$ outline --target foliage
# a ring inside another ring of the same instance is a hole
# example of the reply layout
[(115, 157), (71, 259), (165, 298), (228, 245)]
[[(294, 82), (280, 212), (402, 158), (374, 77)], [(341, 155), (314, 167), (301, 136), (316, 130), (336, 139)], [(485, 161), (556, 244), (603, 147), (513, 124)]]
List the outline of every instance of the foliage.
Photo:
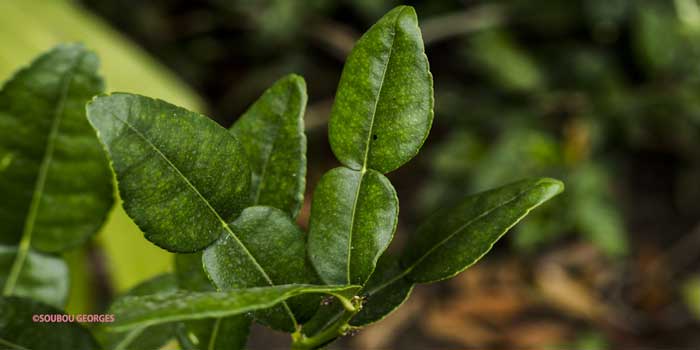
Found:
[(116, 320), (94, 330), (103, 347), (116, 349), (155, 347), (175, 335), (184, 348), (196, 348), (205, 342), (209, 348), (243, 348), (251, 320), (291, 334), (293, 349), (317, 349), (352, 330), (386, 317), (407, 298), (414, 284), (435, 282), (455, 276), (485, 255), (500, 237), (533, 209), (563, 191), (563, 183), (547, 178), (524, 180), (466, 197), (458, 205), (438, 211), (420, 226), (397, 257), (385, 253), (397, 228), (398, 198), (389, 179), (384, 176), (412, 159), (419, 152), (433, 122), (433, 84), (414, 8), (401, 5), (385, 15), (360, 39), (350, 55), (340, 81), (329, 127), (330, 147), (343, 166), (327, 171), (314, 192), (308, 235), (294, 221), (304, 198), (306, 168), (306, 141), (303, 118), (307, 97), (304, 79), (292, 74), (274, 83), (229, 131), (205, 116), (159, 100), (128, 93), (95, 96), (82, 112), (85, 101), (102, 90), (95, 55), (76, 45), (61, 46), (45, 54), (7, 83), (0, 92), (0, 121), (10, 130), (0, 144), (3, 166), (0, 177), (4, 192), (16, 197), (0, 210), (4, 222), (3, 243), (20, 245), (3, 249), (1, 262), (9, 267), (0, 304), (0, 343), (19, 348), (91, 349), (97, 347), (90, 331), (73, 322), (55, 327), (29, 321), (34, 313), (61, 313), (47, 302), (61, 307), (67, 279), (45, 273), (65, 271), (65, 264), (52, 255), (84, 241), (100, 227), (112, 202), (111, 178), (91, 125), (111, 162), (125, 210), (153, 244), (176, 254), (176, 273), (149, 279), (114, 301), (110, 309)]
[[(398, 260), (382, 256), (395, 232), (399, 204), (391, 183), (382, 173), (391, 172), (415, 156), (427, 136), (433, 117), (432, 80), (413, 8), (402, 6), (390, 11), (361, 38), (351, 53), (342, 76), (329, 127), (330, 146), (343, 165), (326, 173), (314, 193), (308, 237), (292, 221), (303, 197), (305, 166), (303, 123), (305, 86), (301, 77), (287, 76), (270, 88), (228, 132), (205, 117), (159, 100), (123, 93), (96, 97), (87, 107), (88, 117), (111, 159), (126, 210), (151, 242), (174, 253), (191, 253), (178, 259), (178, 271), (198, 271), (201, 267), (217, 291), (209, 291), (202, 279), (181, 279), (181, 288), (193, 290), (122, 298), (111, 307), (118, 320), (110, 327), (121, 331), (185, 320), (185, 328), (203, 324), (194, 321), (214, 322), (253, 310), (253, 319), (272, 328), (292, 333), (293, 348), (317, 348), (346, 333), (349, 329), (384, 317), (404, 300), (414, 283), (427, 283), (449, 278), (476, 262), (512, 226), (534, 208), (563, 190), (561, 182), (549, 179), (526, 180), (466, 198), (460, 205), (436, 214), (417, 231)], [(319, 306), (318, 293), (335, 295), (336, 301)], [(217, 346), (216, 327), (203, 337)], [(243, 322), (240, 332), (247, 333), (247, 323)]]
[(48, 313), (64, 307), (68, 291), (68, 267), (58, 254), (84, 242), (98, 231), (113, 203), (112, 178), (104, 155), (84, 113), (84, 105), (90, 97), (102, 91), (103, 83), (97, 72), (97, 57), (79, 45), (62, 45), (36, 59), (32, 64), (16, 73), (0, 90), (0, 125), (4, 135), (0, 140), (0, 157), (7, 161), (0, 175), (0, 185), (4, 198), (0, 205), (0, 233), (1, 247), (0, 282), (3, 296), (0, 303), (3, 318), (0, 322), (0, 340), (4, 345), (43, 348), (50, 346), (63, 349), (78, 348), (90, 348), (94, 342), (90, 334), (80, 326), (71, 324), (55, 326), (30, 321), (33, 314)]
[[(36, 1), (5, 1), (0, 4), (0, 40), (8, 47), (0, 53), (0, 77), (8, 77), (17, 68), (48, 48), (63, 42), (81, 42), (100, 56), (100, 70), (107, 83), (107, 90), (131, 91), (146, 94), (156, 95), (195, 110), (204, 110), (204, 102), (188, 86), (140, 47), (115, 30), (100, 18), (73, 1), (67, 0), (40, 0)], [(135, 285), (142, 280), (167, 270), (171, 261), (171, 255), (141, 239), (137, 228), (124, 212), (120, 205), (115, 205), (102, 229), (92, 240), (94, 244), (71, 253), (69, 268), (71, 275), (84, 274), (84, 265), (94, 263), (94, 251), (104, 252), (109, 286), (120, 292)], [(71, 282), (71, 293), (67, 308), (75, 312), (93, 311), (102, 301), (90, 296), (92, 289), (89, 284), (98, 282), (83, 278), (73, 278)]]

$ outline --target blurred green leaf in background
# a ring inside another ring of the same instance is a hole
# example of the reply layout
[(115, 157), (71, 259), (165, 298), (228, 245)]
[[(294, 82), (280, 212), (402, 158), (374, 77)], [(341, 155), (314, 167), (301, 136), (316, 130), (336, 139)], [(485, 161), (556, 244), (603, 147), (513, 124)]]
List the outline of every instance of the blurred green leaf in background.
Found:
[[(80, 42), (97, 52), (101, 60), (101, 72), (107, 83), (107, 91), (130, 91), (166, 99), (195, 110), (203, 110), (203, 101), (175, 76), (140, 49), (93, 15), (67, 0), (40, 0), (36, 1), (0, 1), (0, 40), (6, 48), (0, 51), (0, 77), (7, 78), (11, 72), (24, 65), (39, 53), (62, 42)], [(107, 272), (116, 291), (122, 291), (149, 277), (170, 269), (171, 255), (145, 241), (138, 229), (126, 215), (120, 204), (115, 206), (106, 224), (97, 239), (99, 245), (104, 249)], [(90, 281), (87, 277), (95, 273), (88, 269), (96, 267), (94, 262), (84, 263), (100, 254), (89, 255), (87, 250), (80, 249), (67, 255), (71, 272), (71, 294), (67, 308), (69, 312), (88, 312), (97, 306), (89, 303), (95, 295), (96, 281)]]

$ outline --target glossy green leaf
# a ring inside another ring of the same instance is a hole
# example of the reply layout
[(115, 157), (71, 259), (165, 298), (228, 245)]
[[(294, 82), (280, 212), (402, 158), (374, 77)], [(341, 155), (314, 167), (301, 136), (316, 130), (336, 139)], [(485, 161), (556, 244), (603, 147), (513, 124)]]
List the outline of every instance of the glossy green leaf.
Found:
[(145, 234), (146, 238), (158, 246), (173, 252), (191, 252), (199, 250), (214, 242), (222, 234), (230, 231), (226, 223), (233, 219), (249, 202), (250, 172), (244, 152), (238, 141), (225, 129), (206, 117), (162, 101), (131, 94), (118, 93), (108, 96), (98, 97), (87, 105), (88, 117), (111, 158), (113, 169), (116, 173), (125, 209)]
[[(103, 326), (98, 327), (96, 333), (98, 339), (103, 349), (126, 350), (158, 349), (165, 344), (168, 340), (174, 338), (175, 324), (171, 323), (166, 323), (148, 327), (144, 327), (122, 332), (112, 332), (108, 330)], [(172, 274), (162, 274), (146, 281), (136, 286), (120, 297), (116, 300), (131, 296), (143, 296), (158, 293), (173, 293), (177, 290), (177, 286), (175, 278)]]
[(363, 172), (340, 167), (327, 172), (320, 180), (314, 193), (309, 228), (309, 256), (321, 278), (328, 284), (364, 284), (372, 272), (379, 257), (389, 245), (397, 225), (398, 213), (398, 201), (395, 190), (387, 178), (380, 173), (370, 169)]
[(353, 169), (371, 168), (384, 173), (390, 172), (408, 161), (417, 154), (429, 132), (433, 117), (433, 94), (432, 79), (414, 9), (407, 6), (399, 6), (388, 13), (367, 31), (357, 43), (348, 57), (343, 70), (329, 122), (329, 138), (334, 154), (345, 165)]
[[(0, 175), (0, 223), (0, 243), (15, 245), (24, 238), (24, 246), (47, 252), (59, 252), (82, 243), (99, 229), (113, 203), (111, 176), (105, 157), (85, 117), (84, 105), (92, 96), (101, 92), (103, 88), (102, 79), (97, 75), (98, 63), (96, 56), (79, 45), (61, 45), (36, 59), (31, 65), (17, 72), (0, 90), (0, 158), (9, 160)], [(18, 258), (21, 266), (22, 253)]]
[(128, 297), (115, 302), (110, 309), (111, 313), (115, 314), (115, 321), (110, 327), (117, 331), (125, 330), (137, 327), (150, 326), (175, 321), (208, 318), (224, 317), (261, 309), (269, 308), (292, 297), (308, 293), (328, 294), (347, 299), (359, 290), (359, 286), (282, 285), (281, 285), (275, 286), (232, 290), (225, 292), (188, 292), (184, 291), (168, 294), (157, 294), (139, 297)]
[[(184, 321), (176, 326), (176, 336), (182, 348), (187, 349), (198, 349), (202, 348), (228, 350), (243, 349), (246, 343), (252, 321), (247, 315), (236, 315), (227, 317)], [(202, 252), (188, 254), (177, 254), (175, 260), (177, 282), (181, 289), (193, 291), (213, 291), (214, 289), (203, 268)]]
[(78, 323), (54, 323), (34, 322), (32, 319), (34, 315), (59, 314), (64, 315), (60, 310), (42, 303), (29, 299), (17, 297), (0, 297), (0, 348), (23, 350), (42, 350), (46, 349), (59, 350), (92, 350), (100, 348), (89, 332)]
[[(224, 291), (233, 289), (288, 284), (307, 284), (317, 282), (316, 274), (307, 259), (304, 233), (283, 211), (270, 207), (256, 206), (245, 209), (230, 226), (235, 235), (226, 235), (204, 251), (203, 260), (206, 272), (217, 288)], [(306, 296), (292, 299), (275, 308), (255, 313), (256, 319), (278, 330), (294, 331), (298, 323), (302, 323), (312, 315), (318, 305), (316, 298)]]
[(438, 212), (421, 225), (415, 234), (410, 237), (400, 259), (402, 266), (406, 269), (404, 275), (413, 282), (422, 283), (434, 282), (452, 277), (473, 264), (489, 251), (495, 242), (534, 208), (561, 192), (564, 187), (560, 181), (544, 178), (543, 179), (525, 180), (471, 196), (455, 207)]
[(305, 185), (306, 167), (306, 142), (303, 119), (307, 100), (306, 85), (302, 77), (293, 74), (280, 79), (261, 96), (236, 122), (230, 130), (240, 141), (246, 151), (252, 172), (251, 195), (253, 205), (264, 205), (282, 209), (292, 217), (296, 217), (303, 201)]
[[(67, 265), (62, 258), (29, 250), (18, 278), (11, 294), (18, 296), (30, 298), (40, 301), (58, 308), (64, 308), (68, 294), (69, 280), (69, 274)], [(16, 259), (17, 253), (17, 247), (5, 246), (0, 245), (0, 291), (4, 286), (12, 266)]]

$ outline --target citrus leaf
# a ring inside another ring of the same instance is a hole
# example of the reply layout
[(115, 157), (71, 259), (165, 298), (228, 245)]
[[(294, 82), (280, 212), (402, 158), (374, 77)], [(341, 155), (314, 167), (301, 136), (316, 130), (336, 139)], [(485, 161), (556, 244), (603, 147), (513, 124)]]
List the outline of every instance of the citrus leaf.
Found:
[[(12, 295), (30, 298), (40, 301), (58, 308), (64, 308), (67, 299), (69, 284), (69, 274), (67, 265), (62, 258), (29, 250), (20, 273), (13, 290)], [(0, 246), (0, 290), (4, 287), (6, 281), (11, 267), (17, 256), (17, 247), (5, 246)]]
[(18, 297), (0, 297), (0, 347), (19, 350), (38, 349), (73, 350), (91, 350), (100, 348), (91, 335), (89, 331), (76, 322), (56, 323), (34, 322), (32, 319), (34, 315), (64, 315), (60, 310), (34, 300)]
[(183, 349), (188, 350), (197, 350), (201, 349), (214, 350), (236, 350), (245, 348), (251, 325), (251, 318), (245, 315), (235, 315), (221, 318), (186, 321), (180, 324), (177, 330), (177, 339)]
[[(307, 259), (304, 232), (282, 211), (272, 207), (256, 206), (245, 209), (241, 214), (230, 226), (236, 236), (226, 235), (204, 251), (203, 262), (207, 274), (217, 288), (224, 291), (233, 289), (288, 284), (307, 284), (317, 282), (316, 274)], [(318, 300), (314, 297), (305, 296), (292, 299), (275, 308), (255, 313), (256, 319), (276, 329), (290, 332), (295, 330), (297, 324), (302, 322), (312, 315), (318, 305)]]
[(410, 237), (400, 259), (406, 278), (417, 283), (428, 283), (450, 278), (472, 265), (490, 250), (495, 242), (533, 209), (561, 192), (565, 186), (558, 180), (544, 178), (542, 179), (524, 180), (492, 190), (484, 192), (468, 197), (456, 207), (441, 211), (435, 214), (420, 226), (415, 234)]
[(296, 217), (303, 201), (306, 170), (306, 141), (303, 118), (307, 100), (306, 85), (302, 77), (292, 74), (279, 80), (262, 95), (236, 122), (230, 130), (240, 141), (247, 154), (252, 174), (251, 195), (253, 205), (264, 205), (282, 209), (292, 217)]
[(414, 9), (407, 6), (399, 6), (388, 13), (368, 30), (356, 44), (346, 61), (338, 88), (329, 123), (329, 139), (334, 154), (346, 166), (357, 170), (369, 168), (385, 173), (392, 171), (408, 161), (416, 155), (428, 134), (433, 120), (433, 94), (432, 79)]
[(150, 326), (169, 322), (196, 319), (223, 317), (240, 314), (247, 312), (271, 307), (292, 297), (310, 293), (329, 294), (337, 297), (348, 298), (359, 290), (360, 286), (279, 285), (275, 286), (232, 290), (225, 292), (193, 292), (181, 291), (174, 293), (153, 295), (137, 297), (127, 297), (114, 303), (109, 311), (115, 315), (115, 322), (110, 325), (113, 330), (121, 331), (137, 327)]
[(126, 211), (143, 231), (147, 239), (164, 249), (174, 252), (191, 252), (200, 250), (211, 244), (222, 234), (230, 231), (226, 223), (233, 219), (249, 202), (250, 172), (244, 152), (236, 138), (209, 118), (162, 101), (131, 94), (117, 93), (111, 95), (98, 97), (88, 104), (87, 110), (89, 119), (110, 156)]
[[(236, 315), (227, 317), (184, 321), (176, 326), (176, 336), (182, 348), (187, 349), (198, 349), (202, 348), (227, 350), (244, 349), (252, 321), (247, 315)], [(175, 258), (176, 276), (180, 289), (194, 291), (213, 291), (214, 289), (203, 268), (202, 252), (188, 254), (177, 254)]]
[(340, 167), (327, 172), (319, 182), (314, 193), (309, 228), (309, 239), (308, 244), (309, 256), (317, 271), (326, 284), (364, 284), (374, 269), (376, 262), (391, 241), (397, 224), (398, 214), (398, 201), (395, 190), (387, 178), (380, 173), (371, 169), (364, 172)]
[[(96, 327), (96, 335), (103, 349), (124, 350), (158, 349), (165, 344), (168, 340), (173, 338), (175, 334), (175, 328), (173, 323), (166, 323), (149, 327), (145, 327), (123, 332), (112, 332), (108, 330), (103, 326)], [(172, 274), (163, 274), (154, 277), (136, 286), (117, 299), (118, 300), (130, 296), (142, 296), (157, 293), (173, 293), (177, 290), (177, 286), (175, 278)]]
[[(10, 157), (10, 161), (0, 175), (0, 192), (4, 198), (0, 202), (0, 243), (14, 245), (24, 238), (25, 246), (44, 252), (59, 252), (82, 243), (99, 229), (113, 203), (111, 176), (106, 159), (85, 117), (84, 103), (103, 90), (102, 79), (97, 75), (98, 61), (96, 56), (79, 45), (61, 45), (37, 58), (31, 65), (17, 72), (0, 90), (0, 158)], [(20, 253), (17, 272), (21, 269), (23, 254)]]

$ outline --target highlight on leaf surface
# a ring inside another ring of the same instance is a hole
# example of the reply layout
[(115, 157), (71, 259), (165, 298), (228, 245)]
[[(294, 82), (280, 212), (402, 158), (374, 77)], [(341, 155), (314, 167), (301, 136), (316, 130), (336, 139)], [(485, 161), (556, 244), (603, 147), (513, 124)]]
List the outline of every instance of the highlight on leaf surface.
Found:
[[(65, 261), (60, 257), (34, 251), (30, 249), (27, 253), (11, 293), (13, 295), (34, 299), (55, 307), (60, 308), (64, 307), (68, 296), (69, 280), (69, 274), (68, 267)], [(17, 261), (18, 251), (18, 247), (0, 245), (0, 290), (5, 287), (13, 265)]]

